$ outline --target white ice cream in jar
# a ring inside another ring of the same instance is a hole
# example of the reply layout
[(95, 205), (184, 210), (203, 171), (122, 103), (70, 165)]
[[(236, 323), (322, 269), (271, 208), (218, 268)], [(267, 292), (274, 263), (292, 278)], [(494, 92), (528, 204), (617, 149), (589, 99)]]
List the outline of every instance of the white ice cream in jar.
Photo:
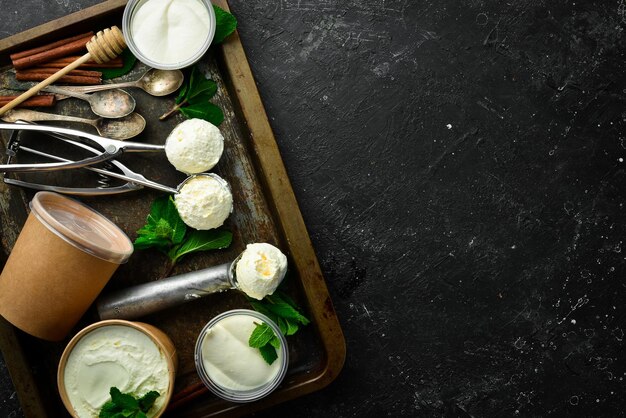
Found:
[(133, 54), (141, 61), (155, 68), (166, 69), (183, 68), (196, 62), (207, 50), (213, 38), (215, 30), (215, 16), (210, 0), (130, 0), (124, 12), (123, 29), (128, 46)]

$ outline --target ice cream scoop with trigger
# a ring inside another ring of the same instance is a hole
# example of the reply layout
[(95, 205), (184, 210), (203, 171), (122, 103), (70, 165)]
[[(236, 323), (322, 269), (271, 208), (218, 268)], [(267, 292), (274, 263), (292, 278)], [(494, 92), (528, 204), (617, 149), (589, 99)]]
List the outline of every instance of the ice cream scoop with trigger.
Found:
[(277, 248), (267, 243), (248, 244), (245, 251), (232, 262), (151, 282), (120, 290), (100, 297), (96, 303), (98, 314), (101, 319), (133, 319), (143, 316), (218, 292), (236, 288), (253, 298), (260, 299), (274, 292), (285, 276), (287, 268), (287, 257)]

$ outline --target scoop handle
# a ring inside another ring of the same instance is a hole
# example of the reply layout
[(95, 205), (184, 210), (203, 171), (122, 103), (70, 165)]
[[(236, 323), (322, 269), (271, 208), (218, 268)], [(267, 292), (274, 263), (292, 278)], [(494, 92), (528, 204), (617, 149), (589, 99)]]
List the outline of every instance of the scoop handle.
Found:
[(132, 319), (140, 317), (221, 291), (234, 288), (231, 272), (231, 262), (220, 265), (159, 280), (116, 291), (100, 297), (96, 303), (99, 319)]

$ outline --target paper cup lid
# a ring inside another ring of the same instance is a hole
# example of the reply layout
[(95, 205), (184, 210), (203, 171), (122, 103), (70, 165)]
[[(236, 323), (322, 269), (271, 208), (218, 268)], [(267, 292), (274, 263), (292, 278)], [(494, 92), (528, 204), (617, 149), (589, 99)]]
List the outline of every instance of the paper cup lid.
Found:
[(52, 232), (73, 246), (100, 259), (117, 264), (125, 263), (133, 252), (132, 242), (122, 230), (107, 218), (80, 202), (52, 192), (37, 192), (30, 204), (31, 212)]

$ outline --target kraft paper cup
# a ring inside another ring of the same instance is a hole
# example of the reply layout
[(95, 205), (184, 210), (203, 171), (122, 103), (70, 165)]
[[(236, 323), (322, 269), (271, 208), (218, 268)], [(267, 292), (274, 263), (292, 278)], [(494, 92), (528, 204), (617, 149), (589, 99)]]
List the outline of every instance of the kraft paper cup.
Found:
[(82, 316), (101, 291), (120, 264), (125, 263), (133, 250), (132, 244), (123, 231), (105, 217), (75, 200), (50, 192), (38, 192), (30, 203), (31, 211), (5, 266), (0, 276), (0, 314), (15, 326), (32, 335), (46, 340), (57, 341), (63, 339)]
[(165, 411), (173, 393), (175, 378), (178, 366), (178, 359), (176, 349), (171, 339), (161, 330), (151, 325), (140, 322), (113, 319), (98, 322), (90, 325), (83, 329), (73, 337), (66, 347), (61, 357), (58, 368), (57, 375), (57, 381), (59, 393), (63, 403), (68, 411), (73, 417), (80, 418), (76, 413), (68, 396), (65, 385), (65, 370), (69, 357), (77, 343), (84, 337), (91, 332), (99, 328), (116, 325), (117, 326), (125, 326), (133, 328), (145, 334), (153, 341), (164, 356), (168, 366), (168, 373), (169, 385), (168, 392), (159, 396), (165, 398), (163, 406), (153, 417), (157, 418), (161, 416)]

